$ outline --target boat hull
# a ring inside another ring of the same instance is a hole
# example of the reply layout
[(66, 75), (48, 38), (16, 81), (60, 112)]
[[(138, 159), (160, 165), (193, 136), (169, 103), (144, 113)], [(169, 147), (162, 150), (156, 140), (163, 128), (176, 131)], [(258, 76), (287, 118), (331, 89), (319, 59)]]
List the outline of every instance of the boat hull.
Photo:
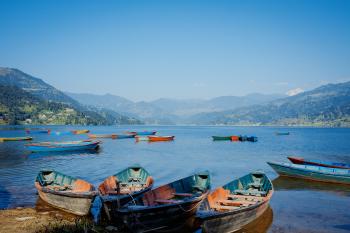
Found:
[(330, 168), (316, 166), (298, 165), (289, 164), (283, 163), (279, 163), (267, 162), (279, 175), (284, 176), (296, 177), (299, 178), (324, 182), (339, 183), (346, 184), (350, 185), (350, 170), (346, 169)]
[(150, 230), (163, 229), (170, 229), (176, 227), (178, 227), (179, 223), (186, 223), (191, 217), (195, 216), (196, 211), (204, 197), (193, 201), (179, 204), (153, 207), (154, 208), (149, 208), (137, 209), (137, 206), (135, 209), (128, 211), (117, 211), (118, 216), (123, 222), (127, 224), (129, 229), (134, 232), (141, 232)]
[(0, 142), (3, 141), (22, 141), (31, 140), (34, 138), (30, 137), (11, 137), (7, 138), (0, 138)]
[(98, 148), (99, 146), (99, 142), (94, 142), (94, 143), (82, 145), (76, 145), (58, 146), (43, 146), (31, 145), (27, 146), (27, 149), (33, 152), (54, 152), (73, 151), (90, 150), (94, 150)]
[(198, 214), (199, 218), (197, 218), (201, 225), (202, 232), (208, 233), (225, 232), (233, 232), (239, 230), (244, 226), (248, 224), (253, 221), (259, 217), (265, 212), (269, 205), (268, 200), (260, 205), (246, 208), (235, 212), (220, 213), (212, 215), (213, 216), (200, 217), (200, 213)]
[(166, 141), (173, 141), (175, 137), (173, 136), (148, 136), (150, 142)]
[(46, 202), (52, 206), (77, 215), (81, 216), (88, 215), (92, 202), (94, 198), (93, 196), (79, 197), (73, 197), (61, 195), (53, 194), (55, 193), (45, 192), (41, 190), (38, 190), (38, 193), (41, 199)]

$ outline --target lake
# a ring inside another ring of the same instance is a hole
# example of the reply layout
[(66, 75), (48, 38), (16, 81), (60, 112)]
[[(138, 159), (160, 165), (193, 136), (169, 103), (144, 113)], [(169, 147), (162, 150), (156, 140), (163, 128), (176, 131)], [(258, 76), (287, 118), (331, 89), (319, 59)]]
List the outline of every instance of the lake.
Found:
[[(207, 170), (211, 172), (213, 188), (220, 186), (232, 180), (255, 170), (263, 170), (273, 181), (275, 192), (270, 203), (271, 208), (259, 219), (245, 228), (244, 232), (350, 232), (350, 186), (313, 182), (280, 177), (267, 165), (265, 161), (287, 161), (286, 156), (292, 155), (315, 159), (346, 162), (350, 164), (350, 129), (336, 128), (285, 128), (263, 127), (177, 126), (120, 126), (92, 127), (52, 126), (51, 129), (62, 131), (85, 128), (90, 129), (92, 133), (120, 133), (127, 130), (156, 130), (161, 135), (175, 135), (175, 141), (154, 143), (141, 142), (136, 143), (134, 139), (122, 139), (118, 140), (104, 139), (99, 151), (94, 153), (89, 152), (52, 154), (29, 153), (24, 146), (25, 142), (8, 142), (0, 143), (0, 208), (11, 208), (21, 206), (35, 206), (38, 198), (34, 185), (35, 178), (39, 170), (51, 168), (62, 172), (68, 175), (77, 176), (90, 182), (97, 186), (107, 177), (128, 166), (137, 163), (146, 168), (154, 178), (156, 186), (182, 178), (198, 171)], [(246, 142), (212, 141), (211, 135), (234, 135), (255, 135), (259, 139), (257, 143)], [(60, 136), (43, 134), (32, 134), (36, 141), (56, 141), (86, 139), (87, 135), (64, 135)], [(0, 128), (0, 137), (11, 136), (25, 136), (24, 128), (4, 126)], [(290, 136), (276, 136), (275, 131), (290, 131)]]

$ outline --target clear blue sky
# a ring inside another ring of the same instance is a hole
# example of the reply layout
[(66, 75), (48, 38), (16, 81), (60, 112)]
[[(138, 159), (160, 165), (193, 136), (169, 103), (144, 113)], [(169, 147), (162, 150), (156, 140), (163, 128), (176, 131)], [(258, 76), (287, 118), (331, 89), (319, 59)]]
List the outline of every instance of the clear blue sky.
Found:
[(267, 93), (282, 93), (295, 88), (309, 89), (330, 82), (338, 82), (350, 80), (350, 1), (322, 0), (301, 1), (246, 1), (128, 1), (26, 1), (0, 0), (0, 66), (17, 68), (42, 79), (62, 90), (80, 93), (85, 92), (101, 94), (110, 93), (136, 100), (151, 100), (159, 97), (182, 98), (207, 98), (224, 95), (243, 95), (254, 92)]

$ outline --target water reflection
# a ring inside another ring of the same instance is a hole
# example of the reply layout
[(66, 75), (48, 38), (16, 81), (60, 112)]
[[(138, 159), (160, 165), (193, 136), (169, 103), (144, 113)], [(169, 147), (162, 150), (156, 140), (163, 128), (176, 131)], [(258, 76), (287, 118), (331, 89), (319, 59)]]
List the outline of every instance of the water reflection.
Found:
[(260, 217), (256, 219), (252, 222), (243, 227), (241, 230), (237, 231), (237, 233), (263, 233), (267, 232), (271, 225), (273, 221), (273, 211), (270, 205)]
[(311, 191), (319, 191), (334, 192), (338, 195), (345, 196), (350, 196), (350, 185), (339, 184), (322, 182), (312, 181), (303, 179), (280, 176), (279, 177), (273, 180), (272, 182), (276, 191), (287, 191), (291, 190), (296, 191), (300, 190)]

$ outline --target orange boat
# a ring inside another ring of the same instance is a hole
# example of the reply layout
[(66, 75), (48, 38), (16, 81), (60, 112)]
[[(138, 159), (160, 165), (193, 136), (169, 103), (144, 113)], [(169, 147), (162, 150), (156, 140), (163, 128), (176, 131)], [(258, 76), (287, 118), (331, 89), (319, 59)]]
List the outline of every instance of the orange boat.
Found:
[(165, 141), (170, 141), (174, 140), (175, 136), (148, 136), (148, 138), (150, 142)]
[(89, 134), (88, 137), (91, 138), (109, 138), (116, 139), (118, 137), (117, 134), (103, 134), (97, 135), (99, 134)]
[(239, 136), (231, 136), (231, 141), (239, 141)]

